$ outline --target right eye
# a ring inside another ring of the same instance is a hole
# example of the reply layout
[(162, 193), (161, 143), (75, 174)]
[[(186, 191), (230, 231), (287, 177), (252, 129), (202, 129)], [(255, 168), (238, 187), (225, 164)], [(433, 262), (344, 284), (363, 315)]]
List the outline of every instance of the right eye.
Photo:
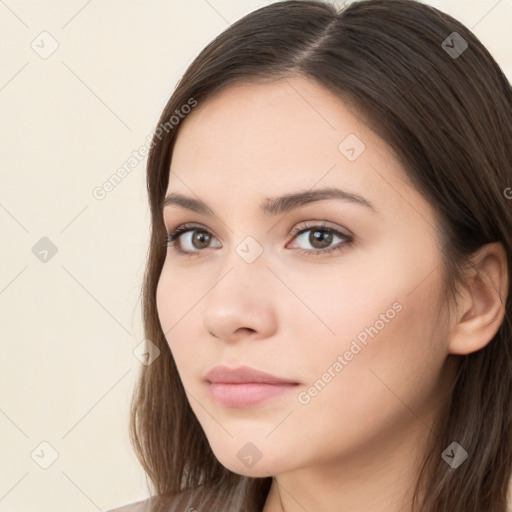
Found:
[[(165, 246), (174, 250), (178, 253), (186, 255), (197, 254), (204, 251), (201, 250), (207, 248), (213, 236), (206, 228), (198, 226), (193, 226), (185, 224), (178, 227), (171, 233), (166, 236)], [(188, 246), (184, 248), (183, 245)]]

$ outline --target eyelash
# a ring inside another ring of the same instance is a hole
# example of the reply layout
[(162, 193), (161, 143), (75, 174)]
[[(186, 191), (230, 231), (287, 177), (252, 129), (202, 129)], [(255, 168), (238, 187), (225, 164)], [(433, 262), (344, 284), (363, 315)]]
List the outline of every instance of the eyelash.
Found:
[[(318, 231), (322, 231), (333, 234), (343, 240), (329, 249), (309, 249), (297, 249), (300, 254), (311, 255), (318, 255), (330, 253), (336, 251), (342, 250), (353, 243), (353, 237), (343, 233), (335, 229), (321, 225), (316, 224), (309, 226), (305, 222), (292, 230), (291, 236), (295, 238), (305, 232), (314, 230)], [(199, 256), (204, 250), (187, 251), (181, 250), (176, 242), (182, 234), (191, 231), (199, 231), (207, 233), (211, 235), (210, 231), (204, 228), (199, 226), (183, 224), (177, 228), (171, 233), (166, 235), (164, 247), (173, 249), (178, 253), (185, 256)]]

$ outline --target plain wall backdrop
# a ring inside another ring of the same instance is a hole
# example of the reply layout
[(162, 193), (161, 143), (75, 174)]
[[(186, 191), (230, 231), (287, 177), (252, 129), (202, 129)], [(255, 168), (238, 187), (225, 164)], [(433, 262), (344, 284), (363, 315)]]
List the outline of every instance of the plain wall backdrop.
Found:
[[(131, 394), (142, 365), (135, 350), (144, 339), (140, 311), (140, 291), (149, 237), (149, 216), (145, 180), (146, 157), (137, 159), (133, 154), (147, 143), (163, 108), (186, 67), (207, 43), (241, 16), (273, 1), (237, 0), (91, 0), (49, 1), (0, 0), (0, 158), (0, 315), (1, 337), (0, 378), (0, 512), (79, 512), (100, 511), (149, 497), (146, 479), (128, 440), (128, 417)], [(456, 17), (475, 32), (512, 81), (512, 0), (442, 0), (426, 2)], [(124, 165), (125, 177), (112, 189), (103, 185)]]

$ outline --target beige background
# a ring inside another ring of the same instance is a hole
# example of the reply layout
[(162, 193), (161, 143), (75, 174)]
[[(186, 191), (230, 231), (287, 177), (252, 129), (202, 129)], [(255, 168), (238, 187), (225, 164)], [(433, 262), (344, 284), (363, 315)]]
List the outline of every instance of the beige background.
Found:
[[(150, 227), (145, 186), (145, 158), (101, 201), (93, 193), (145, 143), (179, 77), (197, 53), (216, 35), (241, 16), (272, 1), (199, 0), (183, 1), (101, 0), (46, 1), (0, 0), (0, 118), (3, 125), (0, 140), (0, 227), (2, 238), (0, 257), (0, 321), (2, 336), (0, 367), (0, 512), (79, 512), (103, 510), (149, 496), (144, 475), (129, 444), (127, 428), (131, 391), (142, 364), (132, 352), (143, 339), (140, 315), (140, 288)], [(447, 0), (428, 3), (446, 11), (473, 29), (512, 80), (512, 0)], [(58, 250), (53, 255), (49, 242)]]

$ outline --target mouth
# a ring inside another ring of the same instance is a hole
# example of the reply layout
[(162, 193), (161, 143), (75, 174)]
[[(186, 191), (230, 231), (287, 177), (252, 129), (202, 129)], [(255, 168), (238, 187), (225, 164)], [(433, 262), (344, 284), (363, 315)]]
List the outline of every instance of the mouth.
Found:
[(235, 408), (240, 408), (252, 406), (280, 396), (296, 388), (300, 384), (293, 380), (283, 378), (245, 366), (234, 368), (230, 368), (226, 366), (217, 366), (207, 373), (205, 377), (205, 381), (208, 387), (211, 398), (217, 403), (226, 407)]

